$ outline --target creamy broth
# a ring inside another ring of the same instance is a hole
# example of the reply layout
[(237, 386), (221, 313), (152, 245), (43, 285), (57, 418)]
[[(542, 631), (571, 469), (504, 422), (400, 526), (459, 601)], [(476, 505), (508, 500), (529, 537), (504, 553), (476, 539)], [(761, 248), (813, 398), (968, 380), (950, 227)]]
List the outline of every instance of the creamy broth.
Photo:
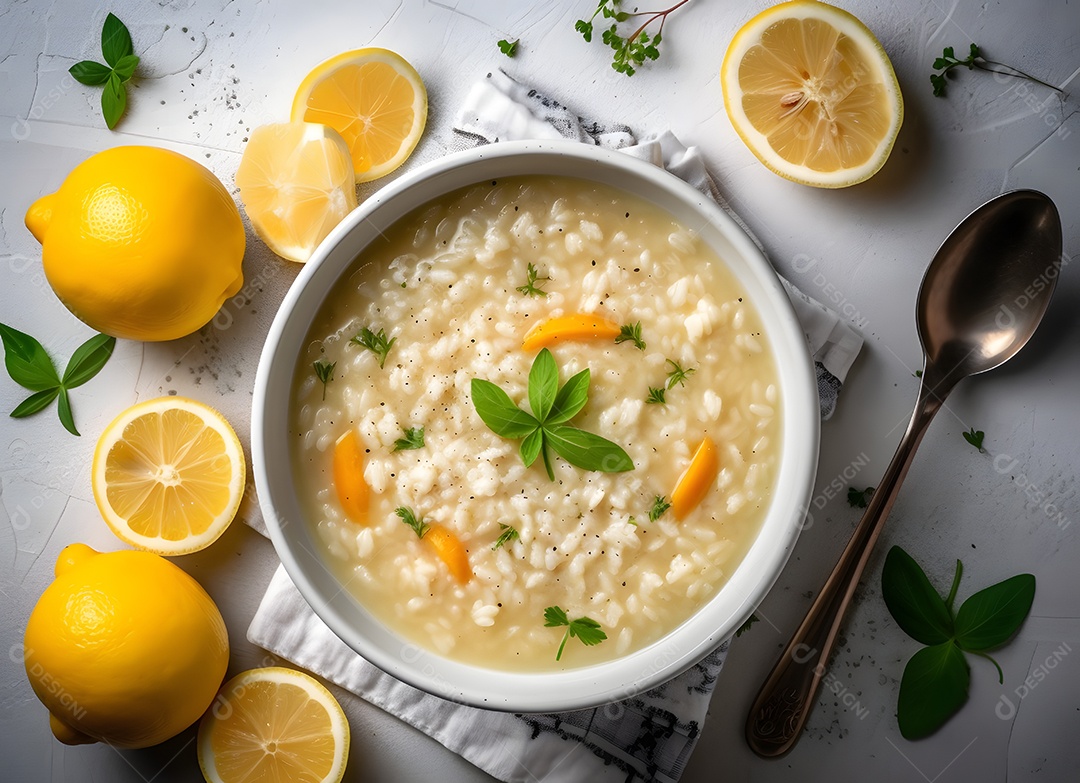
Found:
[[(770, 501), (781, 449), (780, 398), (775, 361), (758, 314), (723, 261), (690, 230), (656, 207), (611, 187), (567, 178), (525, 177), (482, 183), (447, 196), (398, 222), (367, 250), (323, 305), (298, 363), (292, 421), (294, 470), (308, 517), (339, 580), (366, 608), (407, 640), (451, 658), (500, 669), (545, 670), (582, 666), (618, 657), (661, 639), (713, 596), (737, 567), (757, 534)], [(526, 469), (516, 441), (499, 437), (479, 418), (469, 392), (473, 377), (494, 382), (527, 412), (528, 375), (537, 351), (523, 351), (522, 338), (535, 324), (576, 312), (599, 316), (620, 325), (640, 323), (645, 349), (610, 339), (565, 340), (551, 346), (562, 384), (586, 366), (592, 372), (588, 403), (571, 425), (613, 440), (632, 458), (634, 470), (617, 473), (585, 471), (552, 454), (553, 482), (539, 459)], [(367, 525), (347, 519), (333, 484), (334, 443), (352, 428), (365, 449), (364, 479), (371, 492)], [(669, 511), (650, 521), (656, 497), (669, 497), (704, 436), (716, 443), (720, 469), (700, 504), (680, 521)], [(448, 531), (465, 546), (472, 578), (456, 580), (430, 539), (421, 539), (394, 511), (401, 506)], [(608, 639), (592, 647), (570, 638), (560, 662), (554, 658), (566, 628), (544, 626), (545, 608), (552, 606), (598, 622)], [(376, 354), (349, 340), (365, 327), (395, 339), (381, 368)], [(650, 388), (666, 387), (673, 362), (694, 372), (664, 392), (664, 404), (647, 404)], [(424, 428), (423, 448), (393, 450), (408, 428)], [(311, 368), (316, 360), (335, 362), (333, 377), (324, 387)], [(530, 262), (537, 272), (542, 295), (522, 294)], [(506, 524), (519, 536), (494, 548)]]

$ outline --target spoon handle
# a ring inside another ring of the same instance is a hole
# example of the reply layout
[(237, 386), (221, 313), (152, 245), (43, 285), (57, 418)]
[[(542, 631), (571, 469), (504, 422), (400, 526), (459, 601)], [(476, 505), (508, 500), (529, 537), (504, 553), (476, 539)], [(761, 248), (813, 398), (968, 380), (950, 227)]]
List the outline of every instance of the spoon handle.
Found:
[(746, 726), (746, 739), (751, 749), (760, 757), (782, 756), (793, 747), (802, 731), (822, 680), (846, 610), (886, 519), (895, 501), (921, 439), (952, 385), (932, 391), (924, 376), (918, 401), (907, 429), (866, 510), (829, 578), (760, 690), (749, 713)]

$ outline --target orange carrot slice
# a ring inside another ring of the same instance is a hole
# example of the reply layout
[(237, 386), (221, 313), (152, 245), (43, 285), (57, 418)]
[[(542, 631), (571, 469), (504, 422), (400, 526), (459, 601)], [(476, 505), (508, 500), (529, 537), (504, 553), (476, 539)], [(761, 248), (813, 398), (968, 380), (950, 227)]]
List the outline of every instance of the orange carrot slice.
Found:
[(442, 525), (436, 523), (430, 525), (423, 538), (433, 546), (439, 557), (448, 567), (452, 575), (459, 583), (463, 584), (469, 581), (473, 575), (466, 549), (458, 537)]
[(677, 519), (682, 520), (699, 504), (714, 482), (719, 472), (719, 456), (716, 446), (709, 437), (705, 436), (693, 456), (687, 468), (678, 480), (671, 496), (672, 510)]
[(355, 431), (350, 429), (337, 440), (333, 455), (333, 480), (339, 501), (349, 519), (361, 524), (367, 524), (369, 519), (369, 507), (370, 489), (363, 478), (364, 454), (362, 442)]
[(600, 316), (589, 314), (576, 313), (556, 317), (536, 324), (524, 337), (522, 347), (526, 352), (532, 352), (562, 341), (597, 339), (613, 339), (620, 334), (620, 325)]

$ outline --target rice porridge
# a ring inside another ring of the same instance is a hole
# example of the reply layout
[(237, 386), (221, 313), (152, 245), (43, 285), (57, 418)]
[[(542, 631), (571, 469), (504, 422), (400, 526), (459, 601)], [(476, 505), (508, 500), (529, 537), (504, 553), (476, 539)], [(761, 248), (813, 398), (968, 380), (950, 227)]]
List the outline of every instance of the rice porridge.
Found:
[[(715, 594), (741, 561), (759, 530), (771, 499), (781, 445), (777, 369), (757, 312), (726, 265), (689, 229), (649, 203), (608, 186), (566, 178), (530, 176), (479, 183), (423, 207), (397, 223), (363, 253), (322, 306), (297, 363), (290, 431), (294, 472), (306, 514), (341, 582), (371, 613), (408, 640), (448, 657), (492, 668), (536, 671), (583, 666), (618, 657), (662, 638)], [(494, 384), (518, 411), (498, 434), (478, 395)], [(541, 385), (537, 364), (558, 375)]]

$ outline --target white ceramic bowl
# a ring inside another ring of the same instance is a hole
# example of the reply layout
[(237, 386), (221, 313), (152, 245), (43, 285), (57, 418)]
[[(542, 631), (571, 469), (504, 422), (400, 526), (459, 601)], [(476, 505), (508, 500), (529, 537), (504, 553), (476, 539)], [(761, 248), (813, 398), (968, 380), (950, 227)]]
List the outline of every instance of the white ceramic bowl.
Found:
[[(626, 698), (669, 679), (703, 658), (742, 624), (776, 581), (794, 546), (811, 496), (817, 461), (819, 421), (816, 382), (804, 335), (773, 269), (739, 226), (707, 197), (668, 172), (624, 154), (569, 141), (500, 143), (445, 157), (396, 180), (366, 201), (329, 234), (293, 284), (271, 327), (258, 367), (252, 411), (253, 470), (261, 506), (275, 547), (292, 580), (315, 611), (344, 642), (382, 670), (424, 691), (474, 706), (519, 712), (553, 712), (585, 708)], [(713, 598), (667, 636), (646, 648), (605, 663), (557, 672), (526, 673), (499, 671), (453, 661), (403, 641), (361, 606), (326, 567), (312, 525), (304, 518), (293, 478), (287, 433), (295, 368), (307, 334), (321, 304), (363, 249), (391, 224), (423, 204), (465, 186), (487, 180), (523, 174), (565, 175), (603, 183), (630, 191), (665, 210), (698, 233), (726, 260), (760, 313), (778, 364), (782, 413), (782, 455), (775, 488), (762, 529), (742, 563)]]

